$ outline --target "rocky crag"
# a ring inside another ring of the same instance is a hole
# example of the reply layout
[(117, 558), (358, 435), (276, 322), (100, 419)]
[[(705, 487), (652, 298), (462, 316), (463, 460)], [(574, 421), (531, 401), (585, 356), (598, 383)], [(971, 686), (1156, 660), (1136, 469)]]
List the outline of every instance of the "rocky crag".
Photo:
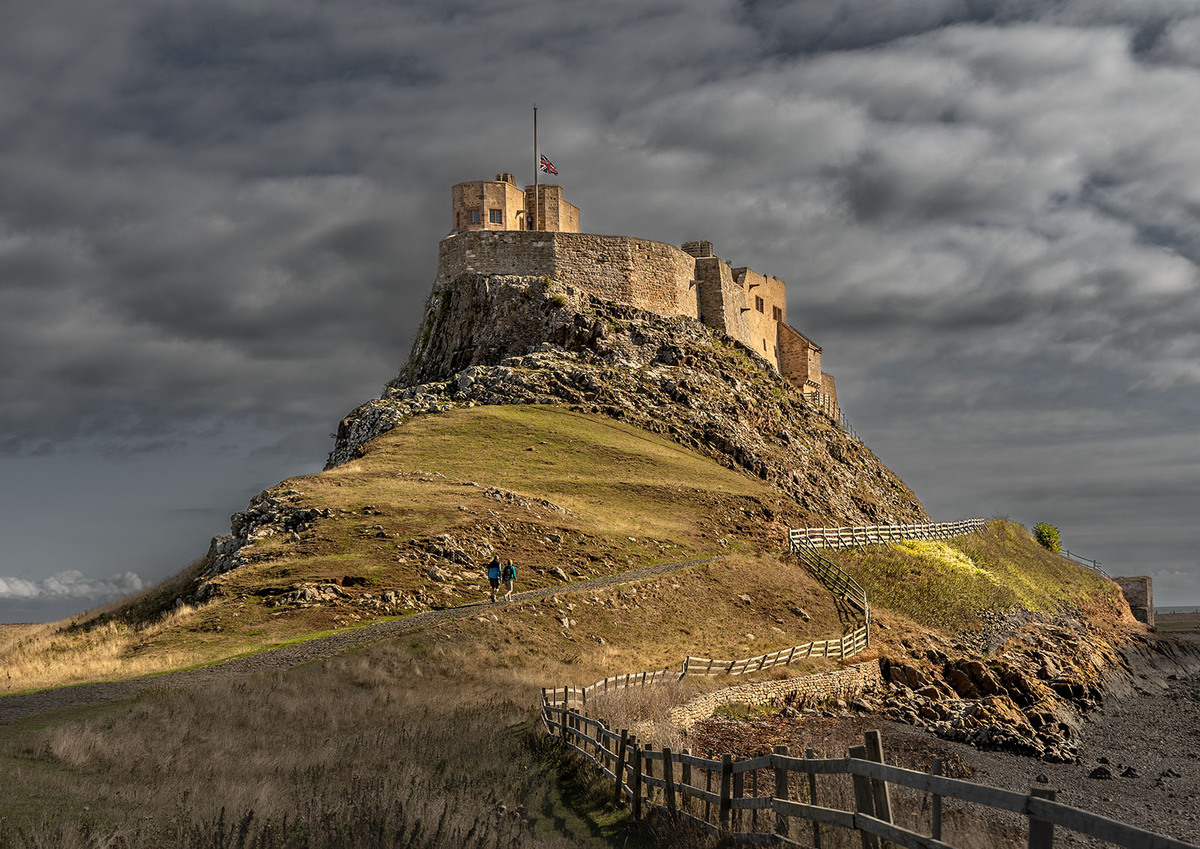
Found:
[(1091, 716), (1130, 697), (1161, 690), (1163, 679), (1195, 675), (1200, 669), (1200, 650), (1195, 646), (1145, 633), (1116, 629), (1100, 630), (1082, 616), (1061, 615), (1052, 619), (1020, 610), (985, 622), (981, 634), (1000, 638), (990, 644), (979, 636), (952, 640), (932, 633), (921, 639), (903, 639), (879, 659), (883, 687), (865, 694), (851, 704), (785, 700), (776, 716), (784, 719), (806, 715), (840, 716), (855, 713), (873, 713), (926, 730), (942, 738), (988, 750), (1004, 751), (1056, 763), (1077, 762)]
[(465, 275), (432, 293), (408, 365), (379, 398), (362, 405), (341, 422), (327, 468), (355, 458), (363, 444), (413, 416), (484, 404), (564, 404), (580, 411), (606, 415), (668, 437), (723, 464), (760, 477), (797, 502), (814, 524), (872, 524), (929, 521), (916, 496), (863, 445), (779, 376), (771, 366), (734, 340), (691, 319), (666, 317), (605, 301), (545, 278)]

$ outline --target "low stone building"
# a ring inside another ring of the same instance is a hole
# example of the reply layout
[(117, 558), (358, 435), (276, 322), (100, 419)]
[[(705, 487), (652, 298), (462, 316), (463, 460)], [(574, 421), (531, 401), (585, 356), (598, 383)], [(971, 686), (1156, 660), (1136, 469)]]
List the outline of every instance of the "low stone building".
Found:
[(561, 187), (550, 183), (519, 189), (512, 174), (504, 172), (491, 181), (461, 182), (452, 188), (452, 232), (441, 241), (435, 291), (451, 286), (463, 274), (545, 276), (613, 302), (631, 305), (660, 315), (690, 317), (727, 334), (770, 363), (782, 377), (806, 393), (818, 393), (836, 410), (836, 386), (832, 376), (822, 370), (820, 346), (788, 324), (785, 281), (728, 263), (717, 256), (710, 241), (689, 241), (680, 246), (631, 237), (579, 233), (579, 209), (563, 200)]

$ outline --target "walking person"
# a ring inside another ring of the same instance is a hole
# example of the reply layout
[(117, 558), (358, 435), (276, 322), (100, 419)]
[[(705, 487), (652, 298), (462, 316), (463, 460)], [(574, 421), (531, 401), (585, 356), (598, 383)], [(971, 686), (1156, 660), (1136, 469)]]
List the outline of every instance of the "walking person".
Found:
[(511, 559), (504, 563), (501, 572), (501, 580), (506, 584), (506, 591), (504, 595), (505, 602), (511, 602), (516, 577), (515, 566)]
[(490, 601), (494, 604), (497, 600), (497, 594), (500, 587), (502, 568), (500, 559), (495, 555), (487, 566), (487, 575), (490, 586)]

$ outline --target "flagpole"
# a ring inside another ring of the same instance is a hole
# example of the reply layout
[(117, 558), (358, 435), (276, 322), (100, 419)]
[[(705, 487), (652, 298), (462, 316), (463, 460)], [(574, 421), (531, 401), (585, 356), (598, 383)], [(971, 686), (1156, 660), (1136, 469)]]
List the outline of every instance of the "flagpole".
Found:
[(538, 230), (538, 216), (539, 198), (538, 193), (540, 164), (539, 159), (538, 143), (537, 120), (537, 107), (534, 103), (533, 114), (533, 127), (534, 155), (533, 160), (535, 181), (534, 182), (533, 209), (533, 230)]

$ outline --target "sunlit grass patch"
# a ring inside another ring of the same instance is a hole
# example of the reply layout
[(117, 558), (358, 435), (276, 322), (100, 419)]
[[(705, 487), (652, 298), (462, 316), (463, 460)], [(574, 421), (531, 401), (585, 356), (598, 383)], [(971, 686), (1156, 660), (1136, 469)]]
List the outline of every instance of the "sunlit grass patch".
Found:
[(911, 554), (922, 562), (930, 564), (936, 568), (948, 570), (949, 574), (974, 578), (979, 577), (997, 584), (1001, 583), (992, 573), (980, 567), (966, 554), (943, 541), (906, 540), (900, 542), (892, 543), (891, 547)]
[(861, 550), (830, 551), (829, 556), (844, 566), (866, 589), (873, 609), (888, 609), (924, 626), (960, 631), (977, 623), (980, 613), (1001, 612), (1020, 607), (1049, 616), (1072, 607), (1120, 615), (1121, 602), (1118, 588), (1102, 576), (1038, 545), (1021, 525), (999, 518), (990, 522), (985, 530), (948, 541), (907, 541), (886, 546), (869, 546)]

